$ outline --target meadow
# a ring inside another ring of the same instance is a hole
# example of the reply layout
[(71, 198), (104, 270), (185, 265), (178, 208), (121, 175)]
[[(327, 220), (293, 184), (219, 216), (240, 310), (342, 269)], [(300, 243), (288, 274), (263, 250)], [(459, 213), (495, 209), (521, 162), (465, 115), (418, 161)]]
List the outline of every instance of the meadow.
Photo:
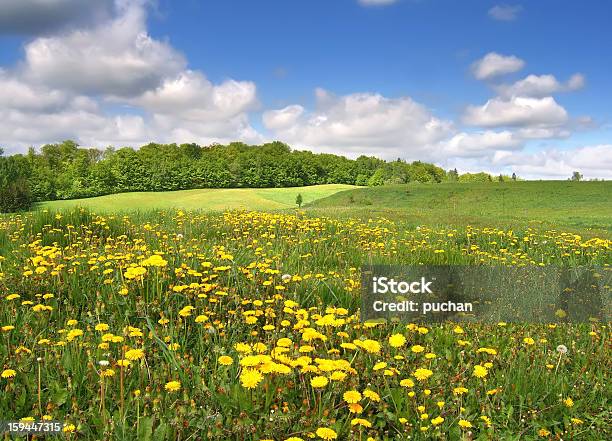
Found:
[(301, 187), (269, 188), (196, 189), (167, 192), (133, 192), (114, 194), (89, 198), (51, 201), (38, 204), (38, 208), (42, 209), (61, 210), (76, 208), (86, 208), (99, 212), (151, 211), (176, 208), (192, 210), (221, 211), (231, 209), (274, 210), (292, 208), (296, 206), (296, 196), (301, 193), (304, 204), (327, 197), (337, 192), (355, 188), (355, 186), (342, 184), (327, 184)]
[[(35, 212), (0, 216), (0, 413), (3, 419), (57, 420), (65, 424), (61, 438), (96, 440), (360, 440), (608, 440), (612, 432), (609, 379), (611, 363), (609, 325), (595, 321), (583, 324), (449, 323), (435, 325), (419, 323), (365, 324), (359, 322), (360, 270), (363, 263), (527, 265), (611, 265), (612, 243), (609, 237), (610, 208), (607, 183), (560, 184), (530, 194), (529, 183), (509, 183), (486, 190), (473, 183), (448, 188), (424, 185), (351, 189), (315, 200), (302, 188), (306, 209), (194, 211), (172, 204), (155, 212), (138, 211), (140, 197), (124, 210), (67, 208), (49, 203)], [(497, 201), (492, 194), (507, 187), (506, 197), (519, 207)], [(275, 200), (291, 205), (295, 198), (293, 190)]]

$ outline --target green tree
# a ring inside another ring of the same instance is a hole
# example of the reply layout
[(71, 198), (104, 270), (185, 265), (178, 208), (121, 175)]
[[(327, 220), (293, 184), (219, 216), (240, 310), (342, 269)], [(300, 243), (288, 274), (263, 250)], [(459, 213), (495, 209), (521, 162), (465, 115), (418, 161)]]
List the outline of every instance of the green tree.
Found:
[(299, 208), (301, 208), (303, 201), (302, 195), (299, 192), (296, 198), (296, 204), (297, 204)]

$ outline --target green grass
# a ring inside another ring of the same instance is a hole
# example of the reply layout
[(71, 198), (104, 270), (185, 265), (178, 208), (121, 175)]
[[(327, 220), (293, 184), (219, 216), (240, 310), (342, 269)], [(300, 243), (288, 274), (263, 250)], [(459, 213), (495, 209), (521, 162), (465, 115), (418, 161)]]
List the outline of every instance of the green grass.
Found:
[(378, 215), (395, 219), (402, 219), (415, 224), (440, 225), (477, 225), (553, 227), (561, 227), (575, 230), (609, 234), (612, 230), (612, 182), (529, 181), (525, 182), (459, 184), (455, 183), (435, 184), (412, 184), (381, 187), (359, 188), (337, 193), (309, 204), (308, 209), (314, 213), (332, 211), (338, 215), (374, 217)]
[(612, 232), (612, 182), (529, 181), (501, 183), (474, 183), (414, 184), (377, 187), (358, 187), (337, 184), (292, 188), (238, 189), (204, 189), (167, 192), (125, 193), (85, 199), (46, 202), (39, 204), (39, 208), (59, 210), (81, 207), (100, 213), (150, 211), (178, 208), (190, 210), (217, 211), (236, 209), (275, 211), (295, 208), (295, 197), (301, 192), (307, 210), (313, 215), (367, 218), (380, 216), (404, 221), (412, 225), (465, 225), (512, 227), (559, 228), (591, 235), (610, 236)]
[(291, 188), (233, 189), (200, 189), (169, 192), (143, 192), (123, 193), (84, 199), (53, 201), (46, 202), (39, 204), (37, 208), (56, 210), (70, 209), (77, 207), (87, 208), (100, 213), (107, 212), (143, 211), (174, 208), (193, 210), (218, 211), (229, 209), (271, 210), (296, 207), (295, 202), (297, 194), (302, 194), (304, 204), (312, 202), (317, 199), (326, 197), (340, 191), (355, 188), (354, 186), (339, 184), (326, 185)]
[[(365, 441), (369, 435), (380, 441), (554, 440), (595, 441), (610, 439), (609, 361), (611, 357), (609, 324), (595, 322), (552, 326), (523, 323), (492, 324), (467, 322), (458, 330), (453, 323), (411, 325), (391, 323), (371, 328), (359, 326), (361, 265), (369, 262), (400, 265), (491, 264), (563, 266), (600, 265), (612, 263), (609, 242), (582, 240), (561, 232), (491, 231), (496, 219), (486, 228), (414, 228), (402, 220), (361, 221), (334, 218), (334, 208), (324, 209), (330, 217), (314, 218), (308, 214), (252, 212), (204, 213), (147, 212), (128, 215), (94, 215), (82, 209), (57, 213), (41, 211), (0, 217), (0, 293), (0, 392), (0, 415), (7, 420), (43, 417), (74, 425), (75, 433), (57, 438), (71, 440), (183, 440), (238, 441), (285, 440), (292, 435), (308, 441), (319, 428), (333, 428), (341, 441)], [(324, 360), (345, 376), (315, 390), (311, 382), (316, 377), (334, 374), (316, 367)], [(361, 414), (350, 413), (344, 394), (349, 391), (363, 392)], [(254, 385), (244, 381), (254, 362), (263, 373)], [(368, 430), (350, 424), (357, 415), (373, 425)], [(261, 358), (239, 353), (239, 347), (262, 351)], [(429, 369), (430, 378), (417, 380), (416, 369)], [(126, 349), (141, 349), (142, 358), (128, 356)], [(476, 366), (487, 366), (483, 379), (475, 375)], [(132, 358), (130, 366), (122, 369), (117, 361)], [(459, 427), (460, 418), (471, 423), (469, 431)], [(366, 388), (377, 393), (377, 400), (365, 396)], [(405, 336), (399, 347), (389, 337)], [(570, 348), (565, 355), (555, 348), (562, 344)], [(231, 357), (228, 365), (221, 364), (221, 356)], [(281, 352), (280, 338), (290, 341)], [(180, 390), (166, 388), (178, 380)], [(383, 361), (393, 376), (379, 368)], [(402, 385), (402, 379), (411, 379), (413, 385)]]

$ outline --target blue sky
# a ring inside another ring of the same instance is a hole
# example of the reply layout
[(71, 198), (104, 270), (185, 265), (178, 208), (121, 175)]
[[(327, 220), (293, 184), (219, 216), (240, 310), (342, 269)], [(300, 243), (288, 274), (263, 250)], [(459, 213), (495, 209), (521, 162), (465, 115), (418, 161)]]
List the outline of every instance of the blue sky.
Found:
[(6, 124), (0, 130), (0, 144), (9, 152), (23, 151), (27, 147), (72, 137), (84, 145), (138, 145), (149, 141), (210, 143), (237, 140), (257, 143), (279, 138), (296, 148), (333, 152), (354, 157), (362, 153), (388, 158), (422, 159), (464, 171), (517, 172), (525, 177), (564, 178), (577, 168), (590, 177), (612, 178), (612, 88), (610, 82), (612, 33), (608, 23), (612, 8), (608, 1), (570, 1), (334, 0), (282, 1), (59, 0), (43, 7), (44, 0), (6, 0), (0, 23), (0, 116)]

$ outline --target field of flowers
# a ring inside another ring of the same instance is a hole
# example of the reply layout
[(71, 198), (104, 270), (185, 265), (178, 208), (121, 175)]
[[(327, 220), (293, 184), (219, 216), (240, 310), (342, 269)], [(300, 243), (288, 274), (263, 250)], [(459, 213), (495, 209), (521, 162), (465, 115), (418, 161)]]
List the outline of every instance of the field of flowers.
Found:
[(100, 216), (79, 210), (64, 213), (42, 212), (0, 217), (0, 420), (57, 420), (65, 424), (61, 438), (91, 440), (360, 440), (602, 440), (612, 438), (609, 373), (612, 366), (609, 326), (599, 323), (575, 325), (457, 324), (430, 325), (416, 324), (363, 325), (359, 322), (360, 266), (365, 263), (468, 263), (535, 265), (596, 263), (607, 267), (612, 261), (612, 241), (557, 231), (512, 231), (493, 228), (413, 228), (390, 219), (363, 220), (276, 213), (240, 212), (209, 214), (179, 212)]

